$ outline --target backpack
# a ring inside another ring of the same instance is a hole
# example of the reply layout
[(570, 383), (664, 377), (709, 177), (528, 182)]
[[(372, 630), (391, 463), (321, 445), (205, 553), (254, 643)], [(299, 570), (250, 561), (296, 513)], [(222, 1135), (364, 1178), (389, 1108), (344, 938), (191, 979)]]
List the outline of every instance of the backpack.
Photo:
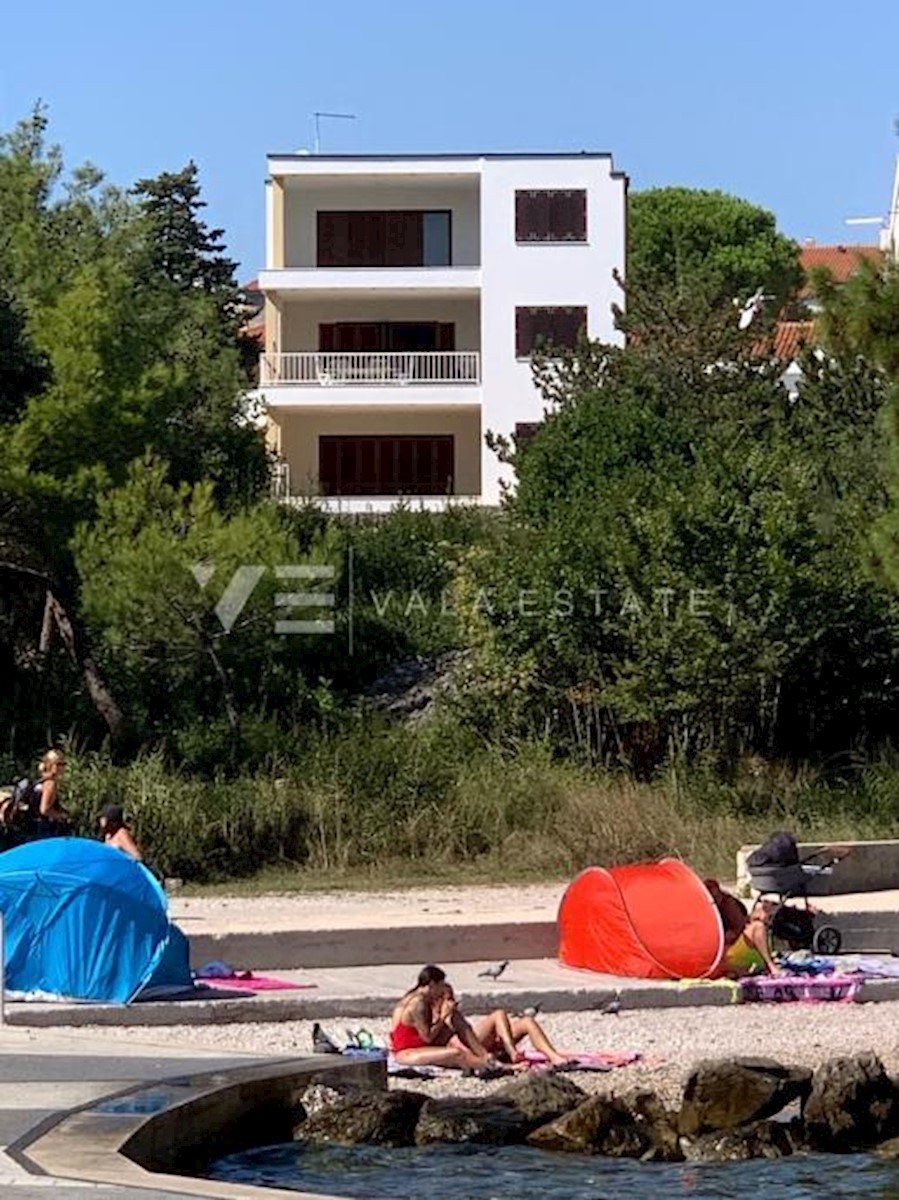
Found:
[(32, 823), (40, 816), (40, 787), (38, 783), (29, 777), (24, 777), (13, 785), (11, 800), (6, 817), (6, 823), (13, 826), (20, 826)]

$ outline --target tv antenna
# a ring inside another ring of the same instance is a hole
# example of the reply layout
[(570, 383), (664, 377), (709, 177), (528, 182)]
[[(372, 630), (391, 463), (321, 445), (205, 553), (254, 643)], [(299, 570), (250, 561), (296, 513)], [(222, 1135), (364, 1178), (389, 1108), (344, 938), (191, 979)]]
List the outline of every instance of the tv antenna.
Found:
[(319, 155), (321, 142), (320, 133), (320, 120), (325, 119), (356, 120), (356, 114), (336, 112), (317, 111), (313, 113), (314, 121), (314, 153)]

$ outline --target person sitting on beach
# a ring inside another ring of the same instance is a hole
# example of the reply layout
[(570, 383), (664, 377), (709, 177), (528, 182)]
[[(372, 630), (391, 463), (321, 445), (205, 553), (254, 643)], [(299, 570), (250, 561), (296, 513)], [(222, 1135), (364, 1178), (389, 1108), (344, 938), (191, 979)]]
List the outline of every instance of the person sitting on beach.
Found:
[(394, 1055), (398, 1062), (414, 1066), (436, 1066), (488, 1071), (500, 1069), (501, 1060), (514, 1069), (526, 1067), (526, 1061), (517, 1046), (525, 1037), (529, 1038), (535, 1050), (543, 1054), (554, 1067), (568, 1063), (568, 1058), (558, 1052), (533, 1017), (510, 1017), (505, 1010), (499, 1009), (472, 1025), (459, 1009), (452, 987), (447, 983), (445, 971), (431, 964), (421, 970), (415, 986), (401, 998), (393, 1010), (391, 1040)]
[(103, 808), (99, 817), (99, 823), (105, 843), (120, 850), (129, 855), (137, 861), (142, 861), (142, 852), (126, 821), (122, 807), (115, 804), (108, 804)]
[(722, 889), (718, 881), (714, 879), (706, 879), (705, 885), (716, 905), (723, 925), (725, 947), (731, 946), (738, 938), (743, 931), (748, 921), (747, 910), (741, 901)]
[(753, 907), (740, 933), (726, 949), (722, 973), (731, 979), (765, 971), (772, 975), (780, 973), (780, 968), (773, 959), (770, 948), (770, 918), (779, 906), (774, 901), (758, 899)]

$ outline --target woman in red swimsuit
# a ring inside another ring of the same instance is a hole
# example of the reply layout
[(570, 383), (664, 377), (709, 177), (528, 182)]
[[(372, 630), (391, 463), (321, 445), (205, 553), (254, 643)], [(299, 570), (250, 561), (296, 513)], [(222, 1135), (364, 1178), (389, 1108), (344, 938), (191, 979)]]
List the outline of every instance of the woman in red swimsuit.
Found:
[(528, 1036), (534, 1048), (544, 1054), (554, 1066), (562, 1064), (568, 1060), (556, 1050), (533, 1017), (511, 1019), (504, 1010), (498, 1009), (472, 1027), (458, 1008), (453, 992), (442, 969), (432, 965), (422, 970), (414, 987), (402, 997), (394, 1009), (391, 1042), (396, 1061), (410, 1065), (430, 1065), (492, 1071), (499, 1066), (498, 1056), (502, 1056), (513, 1068), (526, 1064), (516, 1045)]

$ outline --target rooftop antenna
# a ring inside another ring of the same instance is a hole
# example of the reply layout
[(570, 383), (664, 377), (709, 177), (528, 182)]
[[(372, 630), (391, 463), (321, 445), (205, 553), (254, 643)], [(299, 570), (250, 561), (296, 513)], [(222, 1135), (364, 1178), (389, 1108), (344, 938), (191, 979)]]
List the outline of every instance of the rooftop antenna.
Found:
[(321, 119), (331, 119), (352, 120), (356, 120), (356, 114), (337, 112), (331, 112), (317, 111), (313, 113), (315, 132), (314, 141), (314, 154), (320, 154), (320, 123)]

